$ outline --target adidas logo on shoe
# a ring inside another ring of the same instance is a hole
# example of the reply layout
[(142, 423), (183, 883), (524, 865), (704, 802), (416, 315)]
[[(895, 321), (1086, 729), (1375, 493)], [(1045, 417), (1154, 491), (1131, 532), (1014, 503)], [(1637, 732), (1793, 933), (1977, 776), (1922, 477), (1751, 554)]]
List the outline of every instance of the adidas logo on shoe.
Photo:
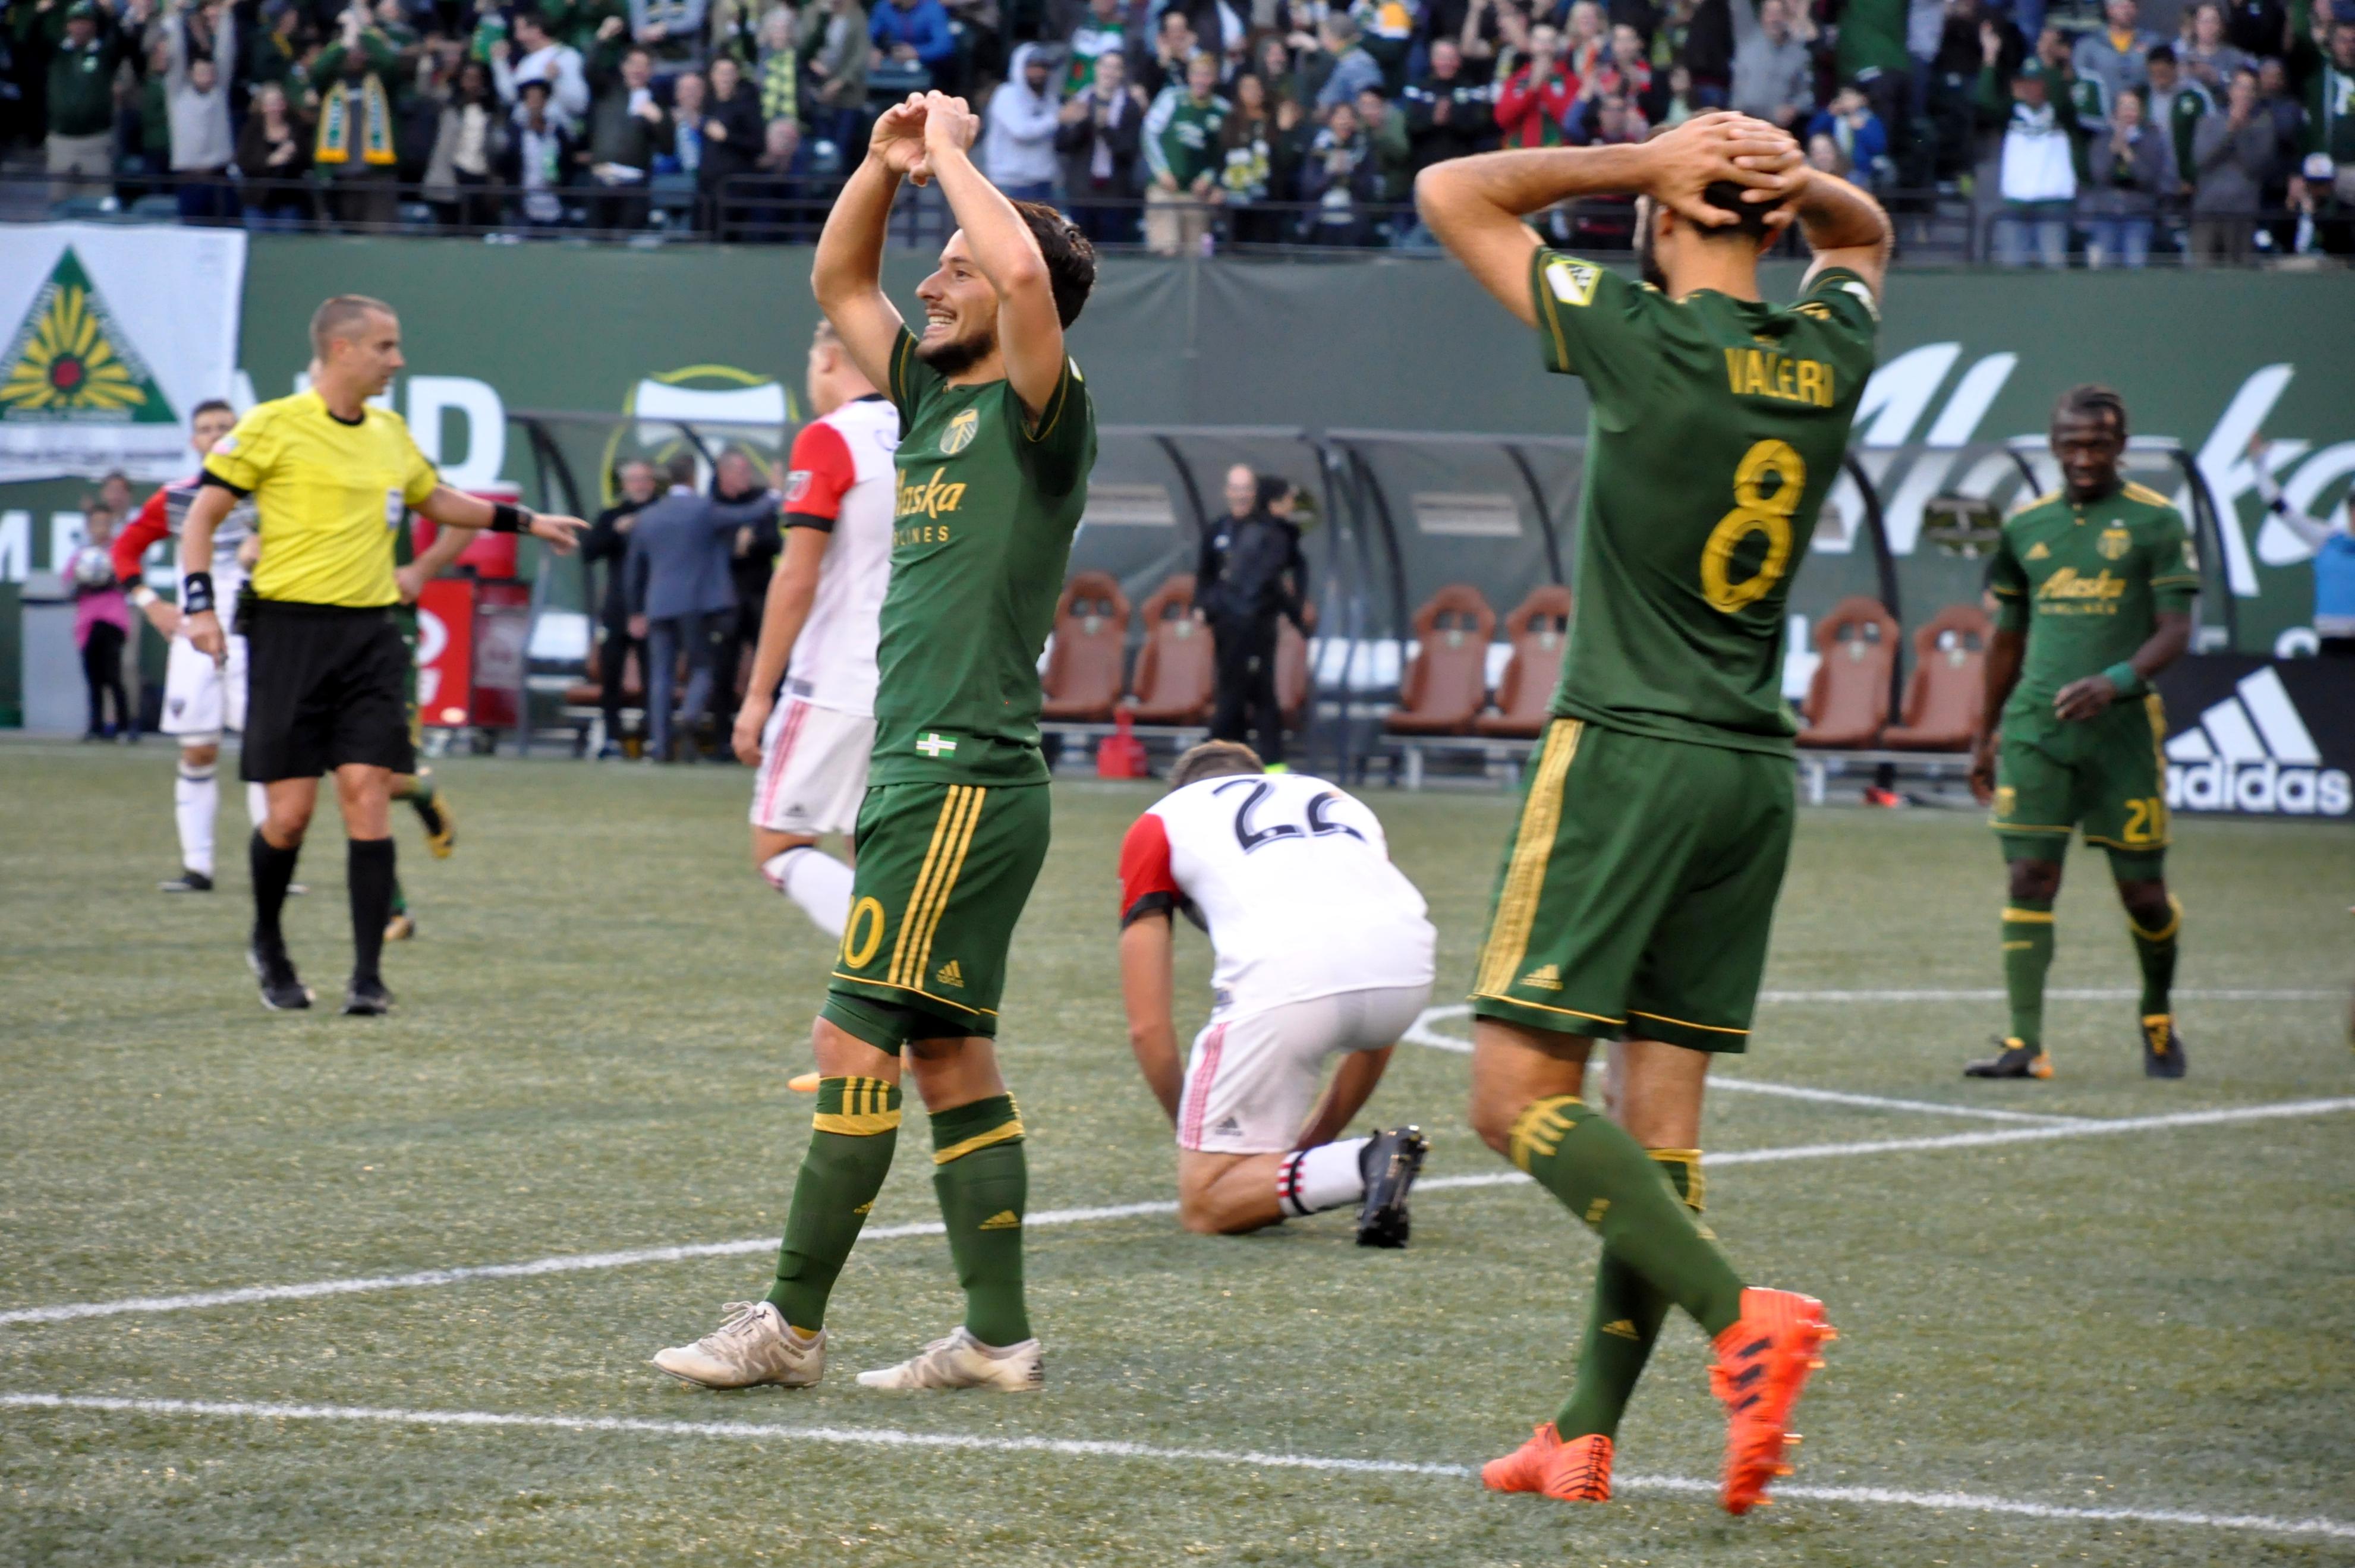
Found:
[(1563, 987), (1558, 965), (1550, 962), (1538, 967), (1523, 977), (1520, 983), (1523, 987), (1559, 992)]

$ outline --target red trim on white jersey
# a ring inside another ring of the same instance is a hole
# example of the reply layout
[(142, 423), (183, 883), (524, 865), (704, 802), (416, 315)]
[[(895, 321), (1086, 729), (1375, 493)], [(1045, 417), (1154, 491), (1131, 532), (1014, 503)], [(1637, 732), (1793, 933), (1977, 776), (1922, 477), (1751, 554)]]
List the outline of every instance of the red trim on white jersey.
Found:
[(797, 433), (792, 450), (783, 504), (786, 513), (833, 519), (838, 517), (844, 495), (857, 481), (857, 465), (841, 432), (833, 424), (823, 420), (807, 424)]
[(1168, 837), (1162, 816), (1149, 811), (1132, 825), (1122, 844), (1119, 865), (1122, 918), (1124, 925), (1148, 912), (1173, 910), (1186, 897), (1172, 870)]

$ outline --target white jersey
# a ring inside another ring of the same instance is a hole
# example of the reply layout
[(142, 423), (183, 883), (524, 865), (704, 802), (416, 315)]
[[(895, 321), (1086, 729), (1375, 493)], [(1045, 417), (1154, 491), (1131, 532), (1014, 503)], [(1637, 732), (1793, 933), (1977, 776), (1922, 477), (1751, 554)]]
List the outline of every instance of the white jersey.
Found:
[[(172, 566), (185, 593), (184, 575), (179, 571), (177, 546), (187, 512), (201, 487), (201, 474), (166, 484), (153, 494), (115, 542), (114, 557), (119, 575), (134, 575), (140, 560), (159, 538), (172, 541)], [(238, 593), (249, 574), (239, 550), (258, 529), (258, 511), (252, 496), (240, 497), (214, 529), (210, 571), (224, 630), (229, 627)]]
[(1224, 776), (1194, 783), (1164, 797), (1132, 827), (1122, 851), (1123, 921), (1162, 908), (1187, 912), (1206, 927), (1215, 952), (1214, 983), (1220, 1014), (1240, 1014), (1347, 991), (1431, 984), (1435, 935), (1418, 890), (1389, 859), (1383, 829), (1370, 808), (1327, 782), (1306, 774)]
[(788, 695), (814, 705), (860, 717), (871, 717), (878, 683), (879, 620), (890, 577), (894, 491), (893, 455), (900, 435), (898, 411), (890, 401), (876, 395), (851, 400), (802, 429), (794, 444), (783, 504), (787, 526), (828, 527), (832, 535), (807, 619), (793, 650), (784, 687)]

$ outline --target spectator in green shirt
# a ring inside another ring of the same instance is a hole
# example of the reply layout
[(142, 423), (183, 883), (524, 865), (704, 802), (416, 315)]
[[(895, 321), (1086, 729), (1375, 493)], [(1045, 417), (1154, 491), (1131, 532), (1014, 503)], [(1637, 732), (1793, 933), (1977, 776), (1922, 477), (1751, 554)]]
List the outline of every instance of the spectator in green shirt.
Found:
[(62, 199), (79, 188), (105, 187), (112, 175), (114, 112), (113, 83), (123, 45), (111, 18), (91, 0), (40, 0), (29, 5), (20, 0), (12, 7), (18, 43), (29, 55), (47, 48), (47, 130), (44, 149), (51, 201)]

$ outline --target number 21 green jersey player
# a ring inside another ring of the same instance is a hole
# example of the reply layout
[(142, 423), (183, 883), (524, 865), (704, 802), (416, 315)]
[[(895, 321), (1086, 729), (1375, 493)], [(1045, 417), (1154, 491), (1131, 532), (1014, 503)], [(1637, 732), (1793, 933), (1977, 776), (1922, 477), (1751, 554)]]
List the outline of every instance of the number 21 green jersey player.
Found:
[[(1698, 117), (1637, 147), (1508, 151), (1433, 165), (1416, 182), (1424, 220), (1486, 289), (1536, 333), (1548, 369), (1584, 380), (1593, 411), (1579, 520), (1579, 602), (1550, 721), (1507, 854), (1474, 984), (1473, 1126), (1602, 1236), (1603, 1250), (1574, 1391), (1553, 1422), (1482, 1473), (1489, 1487), (1593, 1503), (1607, 1500), (1615, 1429), (1670, 1306), (1684, 1307), (1711, 1338), (1729, 1428), (1721, 1503), (1744, 1513), (1786, 1467), (1787, 1418), (1830, 1330), (1820, 1302), (1795, 1292), (1747, 1287), (1700, 1222), (1700, 1115), (1711, 1054), (1744, 1049), (1795, 818), (1792, 723), (1780, 696), (1786, 600), (1872, 367), (1890, 229), (1881, 208), (1855, 186), (1804, 169), (1793, 139), (1764, 122), (1721, 112)], [(1642, 284), (1544, 247), (1521, 219), (1571, 197), (1635, 194)], [(1816, 254), (1796, 304), (1760, 299), (1759, 255), (1793, 221)], [(1612, 1040), (1612, 1119), (1580, 1098), (1594, 1040)]]
[(2188, 1063), (2169, 999), (2182, 913), (2163, 880), (2170, 822), (2165, 796), (2164, 713), (2149, 682), (2188, 646), (2199, 571), (2181, 515), (2159, 495), (2120, 475), (2128, 422), (2118, 393), (2090, 383), (2064, 393), (2054, 412), (2050, 440), (2065, 484), (2008, 519), (1988, 575), (2000, 619), (1985, 664), (1986, 701), (1973, 763), (1973, 793), (1991, 805), (2009, 880), (2000, 929), (2011, 1026), (1994, 1056), (1966, 1065), (1967, 1077), (2049, 1078), (2053, 1071), (2042, 1037), (2043, 988), (2054, 945), (2054, 905), (2072, 829), (2107, 852), (2144, 978), (2138, 1013), (2146, 1075), (2180, 1079)]
[[(867, 157), (836, 199), (815, 257), (812, 285), (842, 345), (872, 385), (885, 389), (901, 415), (890, 581), (879, 616), (875, 744), (857, 826), (852, 906), (813, 1042), (820, 1078), (812, 1136), (795, 1184), (773, 1287), (697, 1343), (661, 1351), (655, 1364), (682, 1380), (714, 1388), (815, 1384), (823, 1371), (827, 1297), (888, 1173), (899, 1133), (903, 1047), (930, 1115), (936, 1189), (966, 1308), (963, 1325), (902, 1363), (859, 1375), (874, 1388), (1036, 1390), (1043, 1380), (1040, 1349), (1028, 1317), (1023, 1287), (1024, 1130), (993, 1048), (1008, 944), (1049, 846), (1049, 776), (1039, 750), (1038, 662), (1051, 624), (1096, 450), (1092, 404), (1063, 343), (1095, 280), (1093, 250), (1051, 207), (1009, 201), (969, 159), (978, 122), (961, 98), (915, 94), (878, 119)], [(901, 178), (938, 181), (959, 226), (918, 293), (927, 311), (922, 336), (911, 335), (879, 281), (886, 228)]]

